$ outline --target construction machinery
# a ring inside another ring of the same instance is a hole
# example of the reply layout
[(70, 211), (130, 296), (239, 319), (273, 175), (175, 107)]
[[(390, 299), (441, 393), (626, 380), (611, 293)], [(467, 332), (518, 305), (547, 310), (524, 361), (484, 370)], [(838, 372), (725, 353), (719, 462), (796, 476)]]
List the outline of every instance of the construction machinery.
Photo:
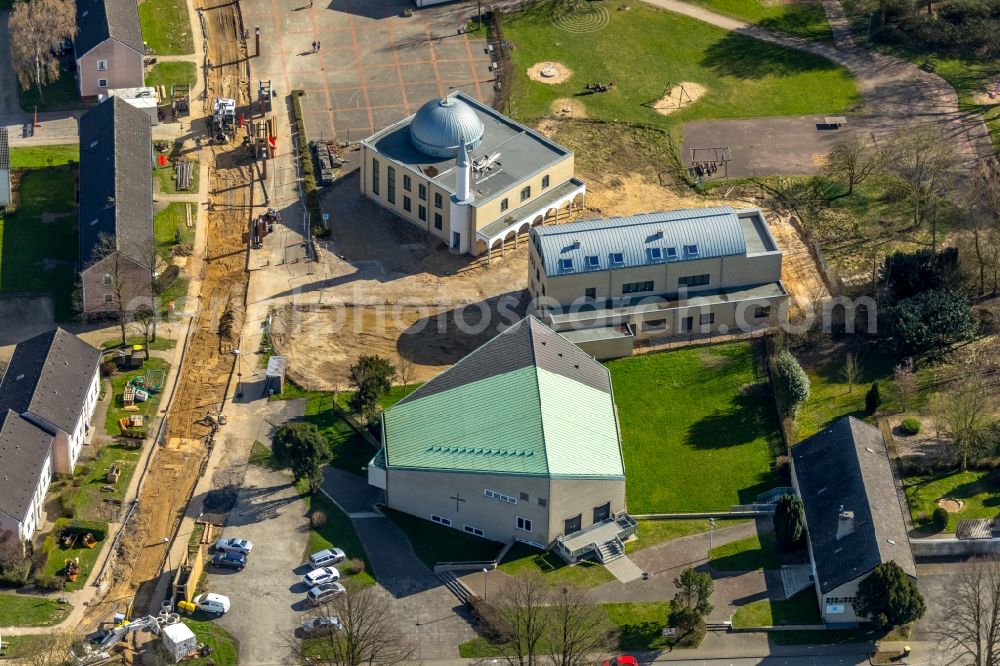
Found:
[(117, 643), (132, 633), (141, 630), (148, 630), (155, 634), (159, 634), (165, 621), (154, 616), (150, 615), (133, 621), (123, 620), (104, 632), (96, 641), (83, 645), (81, 651), (73, 650), (73, 661), (76, 666), (84, 666), (101, 663), (109, 659), (111, 655), (111, 651)]
[(234, 99), (224, 98), (217, 98), (213, 105), (213, 114), (212, 118), (213, 126), (213, 136), (218, 143), (227, 143), (233, 140), (236, 134), (236, 103)]

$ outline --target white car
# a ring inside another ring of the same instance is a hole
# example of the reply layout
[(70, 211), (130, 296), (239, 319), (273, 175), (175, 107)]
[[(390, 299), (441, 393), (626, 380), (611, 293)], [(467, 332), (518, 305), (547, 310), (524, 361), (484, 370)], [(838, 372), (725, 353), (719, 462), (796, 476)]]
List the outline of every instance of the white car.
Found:
[(341, 584), (336, 582), (329, 582), (317, 586), (310, 589), (307, 595), (307, 602), (312, 606), (316, 606), (326, 602), (339, 595), (345, 592), (346, 588)]
[(216, 550), (226, 552), (234, 552), (247, 555), (251, 552), (253, 545), (249, 540), (234, 537), (218, 539), (215, 545)]
[(337, 564), (344, 561), (346, 558), (344, 551), (338, 548), (332, 548), (319, 551), (309, 556), (308, 561), (313, 568), (319, 568)]
[(205, 593), (195, 597), (193, 601), (200, 610), (210, 613), (222, 615), (229, 611), (231, 606), (229, 598), (223, 595), (212, 593)]
[(329, 566), (316, 569), (307, 574), (303, 577), (303, 581), (307, 587), (312, 588), (325, 583), (334, 582), (340, 580), (340, 574), (337, 568)]
[(320, 617), (304, 619), (302, 623), (302, 630), (304, 634), (309, 635), (317, 633), (326, 633), (340, 630), (342, 625), (338, 618), (333, 616)]

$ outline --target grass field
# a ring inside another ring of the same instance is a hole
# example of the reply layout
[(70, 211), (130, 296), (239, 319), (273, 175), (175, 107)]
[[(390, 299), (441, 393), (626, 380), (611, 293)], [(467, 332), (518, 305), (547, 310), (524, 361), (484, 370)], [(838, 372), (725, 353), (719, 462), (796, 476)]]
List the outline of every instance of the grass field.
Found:
[(142, 0), (138, 6), (143, 38), (151, 49), (160, 55), (186, 55), (194, 52), (194, 46), (186, 4), (184, 0)]
[[(193, 244), (195, 236), (194, 227), (187, 227), (186, 220), (185, 207), (195, 207), (194, 203), (172, 202), (156, 213), (154, 219), (154, 230), (157, 252), (158, 256), (165, 261), (169, 261), (173, 248), (179, 244)], [(196, 216), (196, 210), (192, 210), (192, 216)], [(163, 172), (168, 170), (162, 169), (157, 172)]]
[[(55, 600), (36, 596), (13, 594), (0, 594), (0, 616), (4, 626), (50, 626), (60, 622), (72, 611), (72, 605), (59, 603)], [(9, 638), (4, 636), (5, 641)]]
[[(626, 543), (626, 554), (631, 553), (651, 547), (668, 541), (709, 531), (710, 525), (707, 519), (674, 519), (663, 520), (641, 519), (638, 523), (637, 533), (638, 539)], [(716, 530), (748, 522), (746, 519), (716, 519)]]
[[(588, 117), (669, 126), (699, 119), (740, 118), (844, 112), (856, 106), (860, 99), (856, 85), (848, 71), (827, 60), (723, 30), (693, 19), (632, 2), (628, 11), (616, 11), (612, 3), (600, 3), (608, 11), (609, 25), (582, 38), (553, 26), (553, 10), (564, 5), (563, 0), (541, 0), (520, 13), (506, 16), (503, 25), (506, 38), (517, 45), (512, 54), (517, 77), (512, 112), (519, 118), (529, 120), (548, 114), (555, 99), (572, 97), (584, 104)], [(650, 106), (663, 95), (668, 82), (694, 82), (708, 88), (703, 98), (668, 117), (655, 112)], [(546, 60), (560, 61), (574, 72), (565, 83), (551, 85), (529, 81), (524, 72), (534, 64)], [(616, 89), (602, 94), (583, 95), (585, 83), (614, 81)]]
[[(197, 160), (193, 162), (192, 173), (190, 187), (186, 190), (178, 190), (176, 186), (176, 171), (172, 163), (168, 163), (167, 167), (158, 167), (154, 172), (161, 193), (167, 194), (197, 195), (199, 186), (200, 164)], [(196, 216), (196, 209), (191, 212)]]
[(932, 533), (936, 531), (931, 523), (931, 515), (937, 506), (936, 501), (945, 497), (961, 500), (964, 504), (960, 511), (949, 514), (949, 522), (946, 531), (953, 532), (959, 520), (985, 518), (994, 519), (1000, 511), (1000, 488), (990, 480), (990, 472), (981, 472), (970, 471), (925, 477), (913, 477), (906, 479), (906, 493), (914, 526), (922, 532)]
[(375, 581), (371, 566), (360, 540), (355, 531), (351, 519), (321, 493), (308, 494), (300, 481), (298, 489), (308, 507), (308, 512), (323, 511), (327, 517), (324, 525), (310, 530), (307, 549), (303, 556), (303, 562), (311, 554), (320, 550), (335, 547), (341, 548), (349, 559), (359, 559), (365, 563), (365, 571), (348, 576), (341, 582), (364, 586), (373, 585)]
[(798, 428), (797, 435), (799, 440), (809, 437), (841, 417), (850, 415), (860, 419), (867, 419), (868, 415), (865, 408), (865, 395), (873, 382), (878, 381), (883, 402), (882, 409), (890, 409), (894, 395), (892, 378), (894, 365), (894, 360), (887, 356), (873, 353), (861, 358), (862, 375), (852, 392), (840, 373), (843, 366), (843, 354), (814, 366), (802, 363), (810, 380), (810, 396), (800, 409), (796, 418)]
[[(78, 540), (74, 547), (64, 550), (57, 542), (53, 535), (44, 540), (42, 547), (48, 554), (47, 561), (43, 573), (49, 575), (59, 575), (65, 568), (65, 563), (67, 559), (79, 558), (80, 574), (78, 580), (73, 582), (67, 580), (65, 584), (65, 591), (73, 591), (83, 589), (92, 570), (105, 544), (102, 540), (93, 548), (87, 548), (82, 545), (82, 539)], [(68, 521), (61, 519), (56, 522), (57, 529)], [(103, 525), (103, 529), (107, 534), (107, 524), (106, 521)]]
[(52, 145), (28, 147), (13, 147), (9, 149), (10, 161), (11, 168), (15, 170), (22, 169), (35, 169), (65, 165), (71, 162), (79, 162), (79, 144), (64, 144), (62, 145)]
[(499, 553), (504, 544), (469, 535), (456, 529), (442, 526), (412, 515), (389, 509), (384, 509), (384, 513), (406, 534), (415, 553), (422, 562), (432, 569), (437, 562), (456, 561), (492, 561)]
[(190, 628), (197, 638), (197, 642), (206, 644), (212, 648), (212, 653), (209, 657), (186, 660), (185, 664), (199, 665), (234, 666), (238, 665), (238, 641), (225, 630), (218, 625), (206, 619), (200, 620), (186, 618), (182, 621)]
[[(70, 504), (74, 511), (74, 519), (99, 521), (111, 519), (111, 513), (117, 513), (117, 509), (109, 511), (102, 501), (108, 499), (123, 500), (141, 453), (140, 449), (129, 449), (113, 444), (103, 445), (95, 458), (76, 468), (77, 477), (73, 480), (80, 483)], [(121, 471), (118, 483), (108, 484), (106, 478), (107, 469), (113, 464), (117, 465)], [(101, 490), (108, 485), (113, 485), (115, 491), (110, 493)]]
[(523, 575), (527, 573), (540, 573), (547, 584), (558, 586), (568, 585), (578, 587), (591, 587), (614, 580), (614, 576), (599, 563), (584, 560), (573, 565), (568, 564), (557, 554), (550, 551), (543, 551), (517, 542), (509, 551), (500, 565), (499, 569), (513, 576)]
[(626, 490), (629, 509), (635, 513), (717, 510), (728, 509), (730, 505), (752, 501), (757, 495), (777, 484), (773, 474), (771, 446), (780, 443), (773, 403), (765, 383), (758, 383), (754, 350), (747, 343), (738, 343), (633, 357), (609, 362), (621, 424), (627, 478)]
[(139, 407), (139, 411), (125, 411), (123, 399), (124, 388), (130, 379), (144, 374), (146, 370), (169, 370), (169, 363), (159, 358), (152, 357), (144, 362), (142, 368), (123, 373), (118, 373), (111, 377), (112, 391), (112, 402), (108, 409), (105, 425), (107, 433), (112, 436), (117, 436), (121, 434), (120, 419), (128, 415), (140, 414), (147, 417), (147, 423), (143, 426), (148, 429), (148, 419), (155, 415), (162, 393), (152, 394), (146, 402), (135, 404)]
[(708, 564), (717, 571), (726, 572), (765, 570), (776, 570), (780, 568), (781, 562), (781, 557), (775, 535), (771, 532), (764, 532), (752, 537), (713, 548), (711, 552), (711, 558)]
[(806, 39), (832, 43), (832, 34), (821, 3), (817, 2), (774, 3), (757, 0), (687, 0), (692, 4), (698, 5), (720, 14), (743, 20), (767, 29), (788, 34)]
[(304, 420), (317, 426), (329, 444), (331, 457), (330, 465), (358, 475), (364, 475), (362, 468), (368, 464), (376, 452), (375, 448), (360, 434), (353, 429), (333, 408), (334, 398), (332, 393), (308, 393)]
[[(51, 296), (57, 321), (68, 321), (73, 317), (72, 296), (75, 280), (75, 266), (78, 251), (75, 236), (76, 219), (74, 213), (75, 191), (71, 172), (66, 166), (24, 171), (17, 186), (17, 210), (13, 214), (0, 217), (0, 292), (24, 292), (34, 294), (47, 294)], [(54, 217), (42, 217), (46, 213)]]
[[(166, 350), (173, 349), (176, 345), (176, 340), (168, 338), (159, 335), (156, 340), (150, 342), (149, 346), (150, 350)], [(113, 338), (115, 339), (106, 340), (101, 343), (101, 349), (107, 349), (116, 348), (120, 346), (120, 338)], [(145, 345), (145, 340), (141, 337), (129, 337), (125, 339), (127, 345)]]
[(78, 91), (74, 73), (69, 71), (64, 63), (60, 70), (60, 77), (55, 81), (43, 86), (41, 95), (33, 85), (27, 91), (17, 85), (20, 106), (25, 113), (32, 113), (36, 108), (38, 112), (72, 110), (87, 108), (86, 104), (82, 103), (78, 95)]
[(740, 606), (732, 617), (733, 627), (753, 627), (768, 626), (822, 624), (819, 612), (815, 592), (811, 587), (787, 600), (761, 599)]
[(175, 62), (159, 62), (150, 68), (145, 78), (146, 85), (151, 87), (164, 86), (169, 97), (171, 84), (187, 84), (193, 87), (196, 82), (196, 68), (194, 63), (185, 61), (177, 61)]

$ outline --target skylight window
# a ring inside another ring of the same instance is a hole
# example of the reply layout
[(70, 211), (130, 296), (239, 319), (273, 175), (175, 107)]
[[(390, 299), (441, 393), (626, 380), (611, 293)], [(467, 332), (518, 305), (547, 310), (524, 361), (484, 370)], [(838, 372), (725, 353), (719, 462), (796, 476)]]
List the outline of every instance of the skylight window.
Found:
[(617, 252), (610, 255), (612, 265), (620, 266), (624, 264), (624, 256), (622, 252)]
[(677, 249), (674, 247), (666, 247), (666, 256), (668, 260), (675, 260), (677, 257)]
[(573, 272), (574, 268), (572, 259), (567, 258), (565, 259), (560, 259), (560, 270), (563, 272)]
[(650, 260), (656, 262), (663, 260), (663, 255), (662, 248), (658, 247), (647, 248), (647, 254)]
[(587, 267), (591, 269), (595, 269), (600, 267), (599, 258), (595, 255), (591, 255), (586, 257), (586, 263)]
[(689, 245), (685, 245), (684, 248), (685, 254), (689, 256), (698, 256), (699, 253), (697, 244), (693, 244)]

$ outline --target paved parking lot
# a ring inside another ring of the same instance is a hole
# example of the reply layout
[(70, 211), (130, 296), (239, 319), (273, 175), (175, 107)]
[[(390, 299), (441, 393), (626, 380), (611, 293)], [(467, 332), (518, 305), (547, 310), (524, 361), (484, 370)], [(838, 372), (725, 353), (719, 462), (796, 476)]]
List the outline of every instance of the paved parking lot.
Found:
[[(474, 40), (458, 30), (475, 13), (466, 2), (415, 10), (411, 17), (403, 17), (404, 8), (414, 9), (411, 0), (285, 0), (241, 0), (244, 22), (251, 33), (250, 50), (253, 56), (253, 32), (259, 25), (261, 34), (261, 54), (251, 58), (252, 81), (269, 80), (280, 98), (294, 89), (304, 90), (303, 109), (309, 137), (355, 141), (414, 112), (423, 103), (457, 88), (488, 103), (493, 97), (493, 80), (485, 40)], [(312, 52), (313, 41), (320, 41), (319, 52)]]

